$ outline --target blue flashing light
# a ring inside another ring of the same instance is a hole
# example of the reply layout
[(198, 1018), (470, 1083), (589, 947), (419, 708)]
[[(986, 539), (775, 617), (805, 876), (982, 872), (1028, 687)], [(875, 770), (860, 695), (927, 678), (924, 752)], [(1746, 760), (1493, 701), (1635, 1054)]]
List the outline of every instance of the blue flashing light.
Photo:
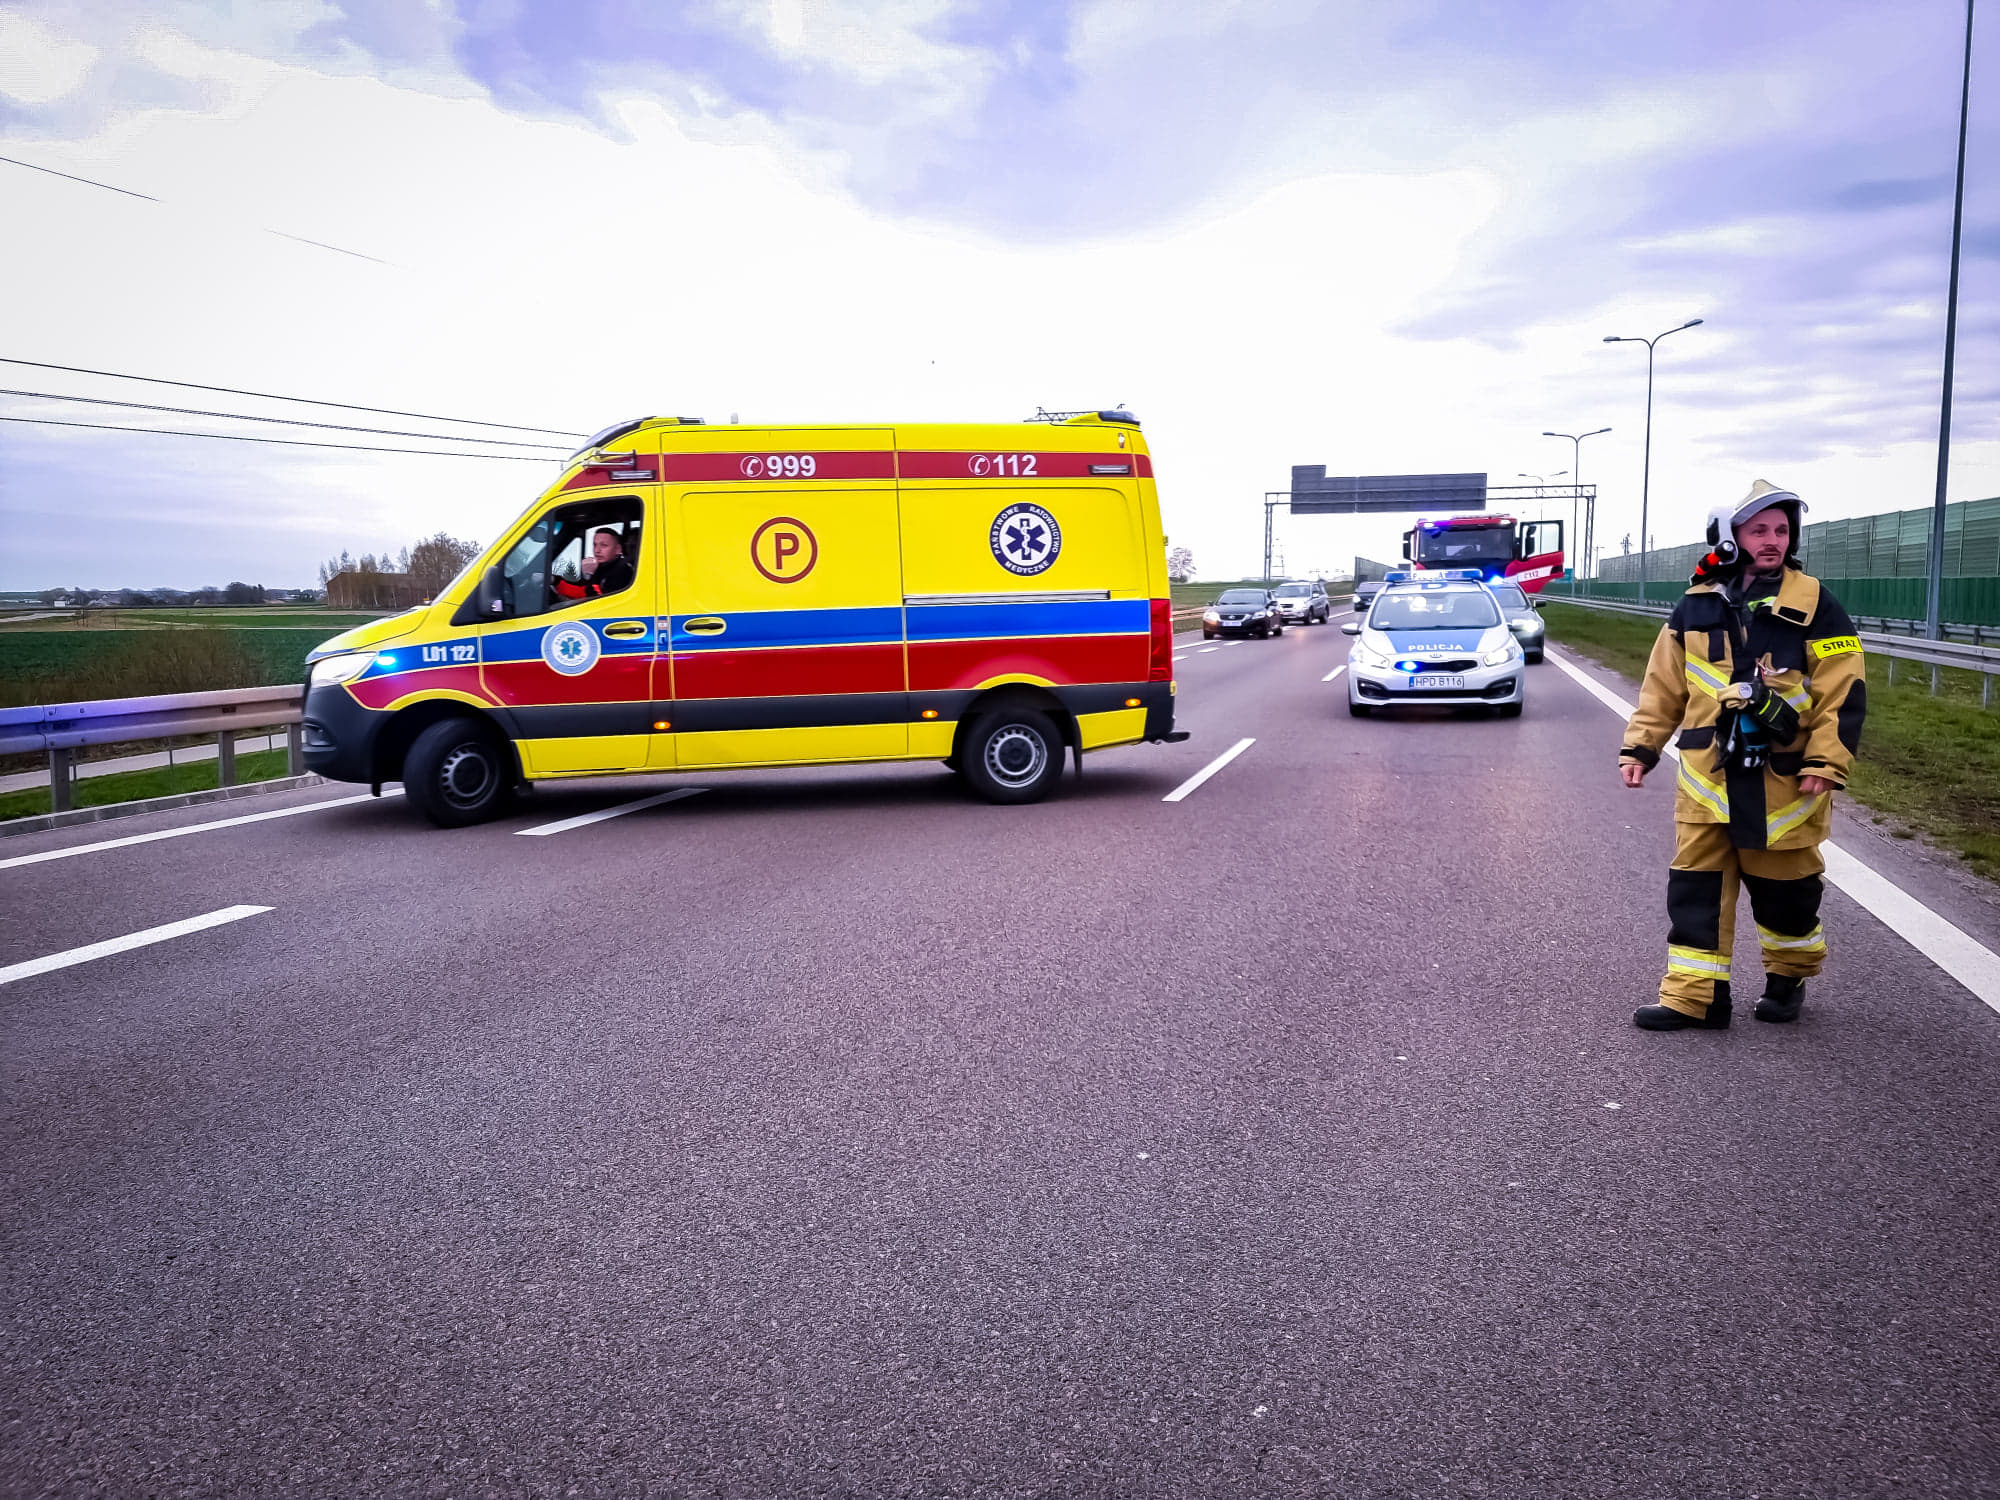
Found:
[(1421, 669), (1422, 663), (1414, 659), (1397, 660), (1394, 665), (1400, 671), (1414, 673)]
[(378, 653), (374, 660), (376, 665), (391, 669), (396, 665), (397, 659), (393, 654), (383, 653)]

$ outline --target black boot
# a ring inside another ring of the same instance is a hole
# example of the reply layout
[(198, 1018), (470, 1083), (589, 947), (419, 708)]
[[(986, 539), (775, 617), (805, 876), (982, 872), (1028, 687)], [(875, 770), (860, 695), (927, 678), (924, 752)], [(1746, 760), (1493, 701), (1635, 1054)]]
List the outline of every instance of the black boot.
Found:
[(1796, 1021), (1800, 1014), (1805, 996), (1805, 979), (1771, 974), (1767, 976), (1765, 992), (1752, 1010), (1756, 1020), (1774, 1023), (1788, 1023)]
[(1728, 1029), (1731, 1018), (1732, 1003), (1728, 982), (1717, 981), (1705, 1016), (1698, 1019), (1664, 1005), (1657, 1004), (1641, 1007), (1634, 1012), (1634, 1024), (1642, 1029), (1665, 1031), (1691, 1028), (1698, 1029)]

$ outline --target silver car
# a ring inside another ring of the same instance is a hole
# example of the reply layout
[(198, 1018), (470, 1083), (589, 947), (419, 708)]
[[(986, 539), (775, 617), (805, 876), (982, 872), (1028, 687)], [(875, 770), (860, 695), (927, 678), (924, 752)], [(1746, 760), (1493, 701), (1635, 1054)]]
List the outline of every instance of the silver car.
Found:
[(1509, 628), (1522, 647), (1528, 663), (1540, 663), (1545, 657), (1545, 624), (1536, 606), (1519, 585), (1503, 578), (1489, 581), (1487, 586), (1499, 603)]
[(1288, 624), (1296, 623), (1308, 625), (1327, 622), (1331, 614), (1331, 604), (1322, 582), (1315, 580), (1286, 582), (1272, 590), (1274, 605)]
[(1447, 570), (1407, 581), (1394, 576), (1377, 596), (1364, 621), (1344, 623), (1342, 632), (1355, 638), (1346, 674), (1349, 710), (1356, 717), (1367, 717), (1375, 708), (1406, 705), (1481, 707), (1505, 717), (1519, 717), (1525, 700), (1525, 655), (1502, 615), (1499, 603), (1474, 571)]

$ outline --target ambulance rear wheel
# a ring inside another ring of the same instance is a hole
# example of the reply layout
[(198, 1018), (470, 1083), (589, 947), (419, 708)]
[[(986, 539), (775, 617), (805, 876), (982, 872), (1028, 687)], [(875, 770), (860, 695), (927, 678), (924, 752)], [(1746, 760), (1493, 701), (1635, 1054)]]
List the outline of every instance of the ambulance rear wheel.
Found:
[(973, 791), (990, 803), (1017, 804), (1039, 801), (1048, 795), (1061, 775), (1065, 742), (1053, 722), (1042, 712), (1028, 707), (1007, 707), (988, 712), (971, 725), (959, 756), (959, 771)]
[(419, 734), (406, 754), (403, 769), (404, 792), (430, 822), (442, 828), (462, 827), (494, 817), (506, 803), (512, 775), (508, 754), (489, 729), (472, 718), (454, 717), (429, 726)]

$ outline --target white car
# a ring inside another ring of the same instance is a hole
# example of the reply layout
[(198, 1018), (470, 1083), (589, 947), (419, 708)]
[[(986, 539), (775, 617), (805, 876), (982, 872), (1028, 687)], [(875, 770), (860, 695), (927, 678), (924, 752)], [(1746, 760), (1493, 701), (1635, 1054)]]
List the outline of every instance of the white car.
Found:
[(1272, 592), (1275, 607), (1282, 615), (1287, 624), (1297, 623), (1308, 625), (1327, 622), (1331, 614), (1331, 604), (1323, 583), (1316, 580), (1286, 582), (1276, 587)]
[(1447, 570), (1416, 575), (1392, 573), (1364, 620), (1344, 623), (1342, 633), (1355, 637), (1346, 676), (1350, 714), (1363, 718), (1379, 707), (1414, 705), (1484, 707), (1505, 717), (1519, 717), (1525, 700), (1525, 654), (1496, 601), (1475, 570)]

